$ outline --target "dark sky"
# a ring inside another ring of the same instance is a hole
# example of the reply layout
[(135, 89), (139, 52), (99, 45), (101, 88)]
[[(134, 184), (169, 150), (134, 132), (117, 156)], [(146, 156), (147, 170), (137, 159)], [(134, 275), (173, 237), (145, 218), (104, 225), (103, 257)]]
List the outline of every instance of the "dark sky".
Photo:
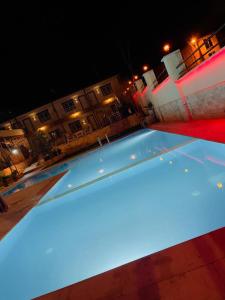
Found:
[(0, 41), (1, 98), (0, 121), (16, 114), (24, 112), (74, 91), (105, 77), (120, 73), (124, 76), (129, 76), (129, 71), (123, 56), (129, 48), (131, 65), (136, 73), (145, 62), (154, 67), (158, 65), (163, 55), (161, 48), (165, 41), (171, 42), (174, 49), (184, 46), (190, 36), (194, 33), (204, 34), (216, 30), (225, 20), (225, 0), (201, 1), (183, 1), (178, 4), (174, 1), (155, 1), (148, 1), (149, 8), (145, 1), (127, 2), (129, 1), (90, 1), (72, 1), (74, 5), (66, 1), (49, 1), (32, 1), (28, 4), (15, 3), (7, 1), (7, 7), (2, 7), (0, 14)]

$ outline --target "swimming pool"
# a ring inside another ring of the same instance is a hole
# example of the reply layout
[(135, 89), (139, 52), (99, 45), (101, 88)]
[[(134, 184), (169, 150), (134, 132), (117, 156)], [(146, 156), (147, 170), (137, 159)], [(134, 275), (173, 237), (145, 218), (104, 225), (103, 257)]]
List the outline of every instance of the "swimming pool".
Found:
[[(89, 151), (88, 153), (77, 156), (65, 162), (56, 165), (27, 178), (23, 179), (13, 187), (4, 192), (2, 196), (7, 196), (44, 180), (69, 170), (75, 167), (76, 171), (72, 172), (70, 177), (68, 173), (64, 181), (69, 183), (61, 185), (55, 193), (68, 191), (90, 181), (103, 176), (120, 168), (131, 164), (135, 161), (139, 161), (151, 155), (153, 156), (162, 151), (163, 147), (171, 147), (191, 139), (189, 138), (176, 135), (172, 135), (168, 139), (168, 135), (162, 132), (155, 135), (155, 131), (144, 129), (130, 135), (96, 150)], [(151, 148), (150, 145), (150, 140), (151, 142)]]
[[(1, 293), (7, 299), (29, 299), (80, 281), (134, 260), (225, 226), (225, 199), (224, 195), (225, 175), (225, 145), (201, 140), (192, 140), (186, 137), (158, 132), (145, 130), (120, 141), (114, 145), (117, 154), (111, 160), (112, 168), (108, 175), (95, 178), (91, 174), (86, 180), (84, 173), (81, 181), (75, 184), (79, 187), (68, 191), (64, 186), (71, 183), (73, 171), (76, 179), (76, 167), (70, 169), (69, 173), (50, 191), (44, 201), (30, 211), (22, 220), (0, 243), (0, 271)], [(140, 156), (139, 161), (130, 163), (129, 158), (124, 164), (125, 152), (127, 157), (133, 155)], [(139, 142), (138, 135), (143, 137), (143, 151), (137, 152)], [(98, 157), (99, 151), (88, 154), (90, 164), (92, 155)], [(105, 158), (111, 150), (110, 144), (104, 151)], [(94, 162), (90, 170), (99, 170), (99, 163), (95, 166)], [(137, 145), (130, 151), (128, 144), (133, 145), (133, 139)], [(82, 186), (83, 180), (89, 184)]]

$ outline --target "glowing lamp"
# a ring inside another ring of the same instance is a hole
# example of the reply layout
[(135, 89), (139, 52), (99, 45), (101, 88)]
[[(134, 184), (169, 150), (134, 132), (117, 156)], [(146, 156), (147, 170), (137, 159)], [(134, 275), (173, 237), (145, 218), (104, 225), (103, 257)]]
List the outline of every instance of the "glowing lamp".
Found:
[(195, 37), (194, 36), (191, 40), (191, 44), (194, 45), (195, 45), (197, 41)]
[(143, 71), (147, 71), (148, 70), (148, 66), (146, 65), (143, 66)]
[(163, 47), (164, 52), (168, 52), (170, 49), (170, 45), (169, 44), (165, 44)]
[(12, 154), (16, 155), (17, 154), (19, 153), (18, 150), (19, 149), (12, 149)]
[(135, 75), (134, 78), (136, 81), (138, 79), (138, 75)]

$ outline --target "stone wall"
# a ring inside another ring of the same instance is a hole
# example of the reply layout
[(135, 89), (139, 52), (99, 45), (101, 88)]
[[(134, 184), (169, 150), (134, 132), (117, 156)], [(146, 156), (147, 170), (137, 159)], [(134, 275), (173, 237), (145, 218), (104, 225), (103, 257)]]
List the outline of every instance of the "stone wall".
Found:
[(220, 118), (224, 118), (225, 116), (225, 84), (221, 84), (209, 89), (202, 90), (194, 94), (187, 96), (187, 103), (190, 109), (192, 116), (193, 119)]

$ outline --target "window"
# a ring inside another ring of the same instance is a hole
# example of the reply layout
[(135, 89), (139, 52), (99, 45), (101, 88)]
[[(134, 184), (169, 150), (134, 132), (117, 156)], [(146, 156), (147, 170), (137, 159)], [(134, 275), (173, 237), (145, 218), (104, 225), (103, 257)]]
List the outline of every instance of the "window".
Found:
[(48, 109), (38, 113), (37, 114), (37, 115), (41, 123), (43, 123), (51, 119), (51, 117), (49, 113)]
[(79, 120), (77, 120), (71, 123), (69, 123), (69, 126), (72, 133), (75, 133), (81, 130), (82, 130), (82, 128), (81, 124)]
[(213, 46), (213, 44), (210, 38), (208, 39), (204, 39), (204, 43), (207, 50), (208, 49)]
[(105, 85), (100, 87), (101, 91), (104, 97), (105, 96), (106, 96), (112, 93), (112, 88), (111, 83), (109, 83)]
[(56, 130), (49, 132), (49, 134), (52, 139), (56, 139), (60, 137), (61, 137), (61, 133), (60, 129), (56, 129)]
[(75, 109), (76, 108), (73, 100), (71, 99), (69, 100), (68, 100), (62, 103), (63, 108), (65, 112), (69, 112)]

